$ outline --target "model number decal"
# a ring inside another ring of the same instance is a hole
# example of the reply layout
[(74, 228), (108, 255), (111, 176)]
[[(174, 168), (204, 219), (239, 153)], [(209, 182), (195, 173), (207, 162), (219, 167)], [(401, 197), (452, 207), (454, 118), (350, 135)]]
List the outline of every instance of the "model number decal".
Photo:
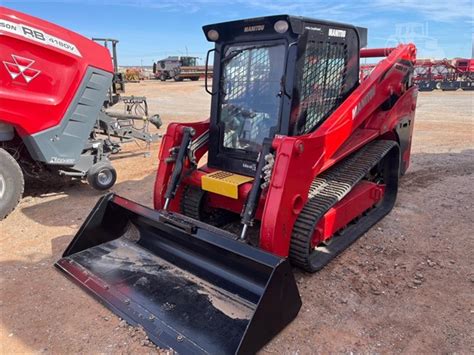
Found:
[(79, 51), (76, 46), (66, 41), (56, 37), (48, 34), (38, 29), (28, 26), (21, 24), (11, 22), (6, 20), (0, 19), (0, 31), (4, 31), (12, 33), (29, 39), (38, 42), (57, 48), (80, 57), (82, 57)]
[(248, 169), (255, 171), (256, 171), (256, 164), (243, 162), (242, 167)]

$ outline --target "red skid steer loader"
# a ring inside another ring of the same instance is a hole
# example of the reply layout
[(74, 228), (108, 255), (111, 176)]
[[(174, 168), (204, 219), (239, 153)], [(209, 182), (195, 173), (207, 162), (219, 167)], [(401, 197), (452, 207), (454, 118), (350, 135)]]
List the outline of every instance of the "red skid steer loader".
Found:
[[(411, 44), (385, 49), (366, 49), (367, 30), (349, 25), (283, 15), (203, 26), (207, 39), (215, 44), (212, 87), (205, 87), (212, 96), (210, 120), (194, 123), (170, 124), (161, 146), (154, 196), (154, 210), (112, 194), (103, 197), (92, 211), (56, 266), (129, 323), (143, 326), (152, 341), (162, 347), (171, 348), (180, 353), (243, 354), (256, 352), (297, 316), (301, 303), (290, 264), (312, 273), (319, 270), (351, 244), (391, 210), (396, 198), (399, 177), (408, 169), (417, 92), (412, 80), (416, 49)], [(359, 62), (361, 57), (385, 57), (363, 81), (359, 81)]]

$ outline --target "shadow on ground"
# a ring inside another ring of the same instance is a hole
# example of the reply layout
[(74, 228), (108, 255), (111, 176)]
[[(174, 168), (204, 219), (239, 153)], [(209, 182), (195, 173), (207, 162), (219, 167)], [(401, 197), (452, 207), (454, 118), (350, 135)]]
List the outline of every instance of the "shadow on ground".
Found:
[[(20, 206), (22, 212), (29, 218), (41, 224), (51, 226), (69, 226), (71, 220), (84, 220), (100, 197), (109, 192), (113, 192), (117, 194), (151, 207), (153, 195), (153, 186), (155, 178), (155, 174), (151, 174), (140, 180), (129, 180), (116, 184), (110, 191), (102, 192), (93, 189), (84, 182), (77, 181), (61, 186), (57, 186), (54, 191), (52, 186), (39, 186), (34, 189), (35, 204), (23, 207)], [(50, 211), (50, 213), (45, 213), (45, 211)]]

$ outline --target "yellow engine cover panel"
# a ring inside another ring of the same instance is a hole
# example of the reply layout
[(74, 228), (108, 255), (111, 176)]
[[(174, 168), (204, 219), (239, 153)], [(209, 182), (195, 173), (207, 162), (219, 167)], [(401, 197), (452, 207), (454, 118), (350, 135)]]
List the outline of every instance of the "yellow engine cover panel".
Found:
[(253, 181), (253, 178), (223, 171), (218, 171), (202, 176), (201, 181), (202, 189), (210, 192), (229, 197), (234, 199), (238, 199), (238, 187), (243, 184), (247, 182)]

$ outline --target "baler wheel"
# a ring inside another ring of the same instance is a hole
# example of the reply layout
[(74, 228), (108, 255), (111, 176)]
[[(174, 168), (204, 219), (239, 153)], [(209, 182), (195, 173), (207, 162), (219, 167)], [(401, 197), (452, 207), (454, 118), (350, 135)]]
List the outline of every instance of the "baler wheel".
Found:
[(22, 197), (24, 189), (24, 178), (22, 170), (16, 160), (5, 150), (0, 148), (0, 221), (8, 216), (8, 214), (12, 212), (19, 202)]
[(104, 191), (109, 189), (115, 184), (117, 176), (116, 171), (110, 163), (102, 161), (95, 164), (91, 167), (87, 173), (87, 180), (90, 185), (95, 189), (100, 191)]

